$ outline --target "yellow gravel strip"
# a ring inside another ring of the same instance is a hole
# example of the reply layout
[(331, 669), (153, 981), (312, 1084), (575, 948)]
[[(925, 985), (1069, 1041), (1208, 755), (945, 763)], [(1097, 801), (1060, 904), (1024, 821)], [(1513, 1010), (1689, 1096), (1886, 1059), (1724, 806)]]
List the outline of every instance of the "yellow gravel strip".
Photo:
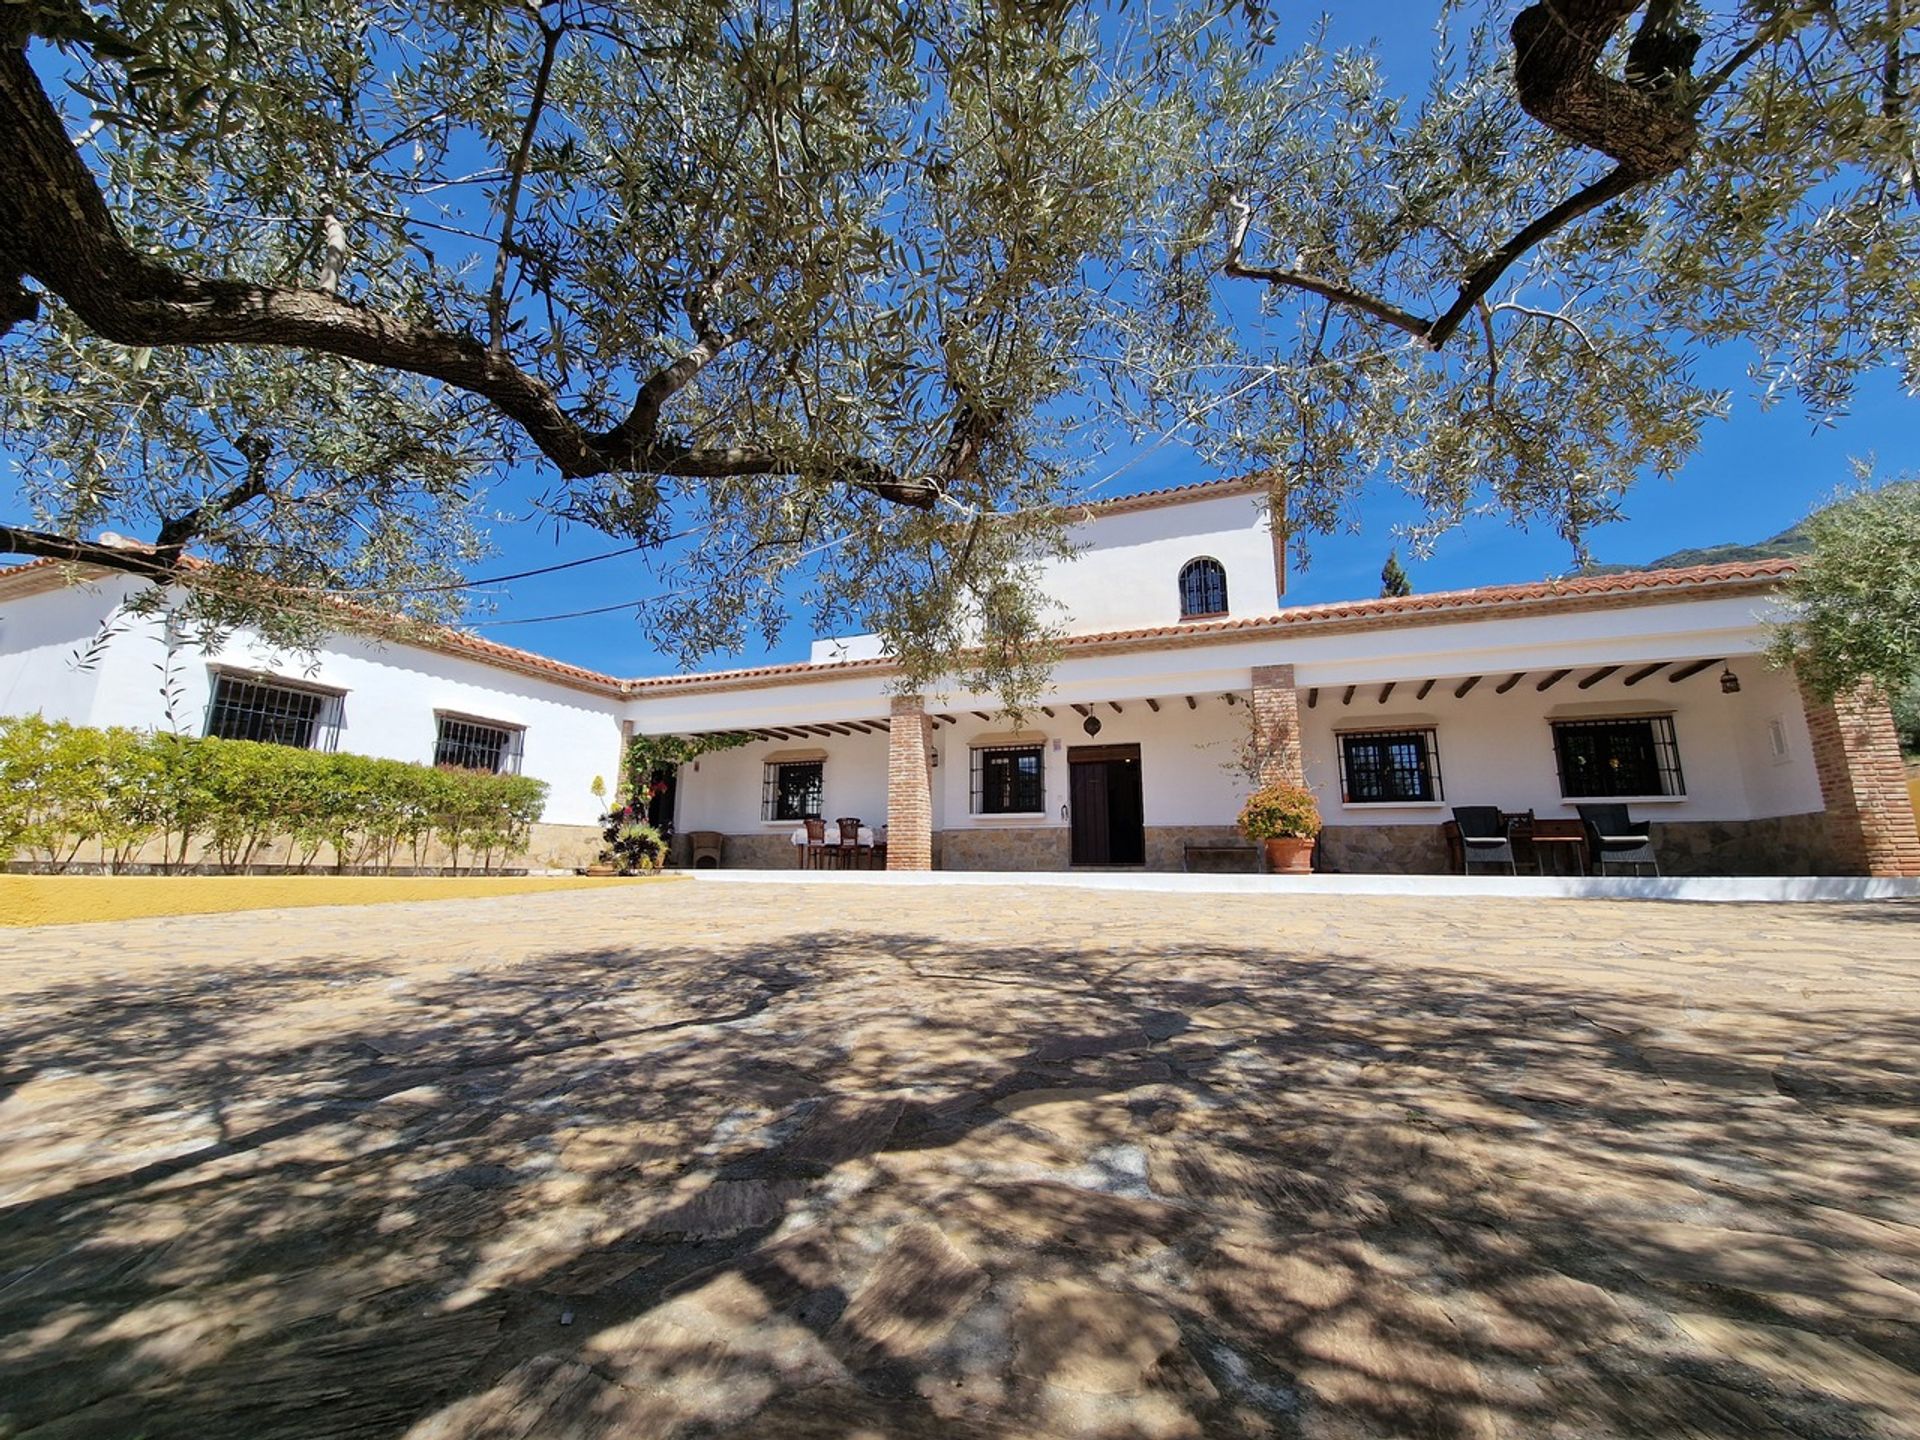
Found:
[(481, 898), (648, 883), (673, 877), (614, 878), (562, 877), (218, 876), (132, 876), (128, 877), (0, 875), (0, 926), (33, 926), (282, 908)]

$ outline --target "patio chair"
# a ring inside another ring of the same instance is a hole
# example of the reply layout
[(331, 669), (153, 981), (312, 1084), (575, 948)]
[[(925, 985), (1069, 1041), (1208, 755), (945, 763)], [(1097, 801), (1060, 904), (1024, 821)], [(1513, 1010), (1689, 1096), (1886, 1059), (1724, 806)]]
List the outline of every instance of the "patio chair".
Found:
[(872, 868), (883, 870), (887, 869), (888, 829), (886, 825), (881, 825), (874, 830), (870, 862)]
[(857, 817), (843, 817), (836, 820), (839, 834), (837, 857), (839, 868), (861, 868), (863, 860), (870, 865), (872, 847), (870, 841), (863, 844), (860, 838), (861, 822)]
[(1463, 874), (1471, 874), (1473, 864), (1506, 864), (1511, 874), (1517, 874), (1517, 866), (1507, 825), (1501, 811), (1494, 806), (1459, 806), (1451, 810), (1460, 835)]
[(1626, 806), (1621, 804), (1580, 804), (1575, 807), (1579, 813), (1587, 836), (1589, 850), (1595, 874), (1606, 875), (1608, 865), (1625, 865), (1650, 867), (1653, 875), (1658, 876), (1660, 872), (1650, 834), (1651, 821), (1632, 821)]
[(825, 868), (828, 860), (824, 821), (820, 819), (805, 819), (802, 823), (805, 829), (806, 839), (801, 854), (802, 869)]

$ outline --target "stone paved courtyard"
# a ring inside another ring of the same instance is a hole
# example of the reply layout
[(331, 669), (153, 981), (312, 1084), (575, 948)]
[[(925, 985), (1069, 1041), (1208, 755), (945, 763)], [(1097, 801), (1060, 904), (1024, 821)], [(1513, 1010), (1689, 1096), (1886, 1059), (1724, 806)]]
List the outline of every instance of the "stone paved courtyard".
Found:
[(683, 884), (494, 900), (155, 920), (0, 935), (0, 1435), (46, 1437), (836, 1437), (1743, 1437), (1920, 1436), (1920, 907), (1707, 906)]

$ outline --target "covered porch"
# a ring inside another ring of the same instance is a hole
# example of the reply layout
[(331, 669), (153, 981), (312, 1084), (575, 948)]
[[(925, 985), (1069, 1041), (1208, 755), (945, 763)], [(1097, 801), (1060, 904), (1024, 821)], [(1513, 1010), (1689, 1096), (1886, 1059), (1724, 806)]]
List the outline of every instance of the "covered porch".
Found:
[(1319, 612), (1247, 633), (1097, 638), (1069, 647), (1040, 703), (1016, 717), (982, 694), (894, 694), (886, 661), (863, 660), (670, 681), (649, 694), (634, 724), (646, 733), (744, 732), (749, 740), (681, 767), (675, 829), (720, 837), (711, 858), (724, 868), (797, 869), (808, 858), (793, 837), (806, 819), (848, 820), (886, 837), (886, 866), (892, 870), (1169, 872), (1247, 867), (1250, 856), (1234, 825), (1244, 797), (1262, 779), (1292, 779), (1313, 789), (1323, 818), (1317, 869), (1334, 874), (1437, 875), (1458, 869), (1444, 830), (1456, 807), (1490, 807), (1527, 823), (1515, 869), (1586, 870), (1590, 858), (1569, 834), (1583, 804), (1614, 803), (1648, 826), (1663, 875), (1901, 875), (1920, 869), (1920, 848), (1886, 705), (1853, 696), (1822, 704), (1763, 658), (1766, 634), (1747, 599), (1718, 599), (1392, 625)]

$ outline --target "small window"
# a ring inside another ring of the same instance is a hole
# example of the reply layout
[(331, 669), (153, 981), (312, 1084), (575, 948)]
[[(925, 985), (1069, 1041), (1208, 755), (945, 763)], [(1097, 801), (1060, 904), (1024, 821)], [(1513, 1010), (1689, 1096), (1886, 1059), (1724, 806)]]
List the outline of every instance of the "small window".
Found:
[(1201, 557), (1189, 561), (1181, 570), (1179, 580), (1182, 619), (1225, 615), (1228, 609), (1225, 567), (1216, 559)]
[(1685, 789), (1671, 716), (1661, 716), (1552, 722), (1562, 796), (1569, 798), (1617, 798), (1685, 795)]
[(1339, 737), (1343, 799), (1350, 804), (1383, 804), (1438, 801), (1443, 798), (1434, 730), (1428, 729), (1385, 732), (1349, 733)]
[(763, 785), (763, 819), (779, 821), (817, 819), (821, 817), (823, 806), (823, 761), (771, 763), (765, 766)]
[(306, 749), (333, 750), (337, 743), (342, 699), (338, 693), (216, 671), (203, 734), (214, 738), (247, 740)]
[(500, 773), (519, 773), (524, 735), (524, 728), (445, 714), (437, 714), (438, 728), (434, 759), (435, 766)]
[(972, 750), (972, 812), (976, 814), (1032, 814), (1045, 810), (1043, 747), (1033, 746), (978, 747)]

